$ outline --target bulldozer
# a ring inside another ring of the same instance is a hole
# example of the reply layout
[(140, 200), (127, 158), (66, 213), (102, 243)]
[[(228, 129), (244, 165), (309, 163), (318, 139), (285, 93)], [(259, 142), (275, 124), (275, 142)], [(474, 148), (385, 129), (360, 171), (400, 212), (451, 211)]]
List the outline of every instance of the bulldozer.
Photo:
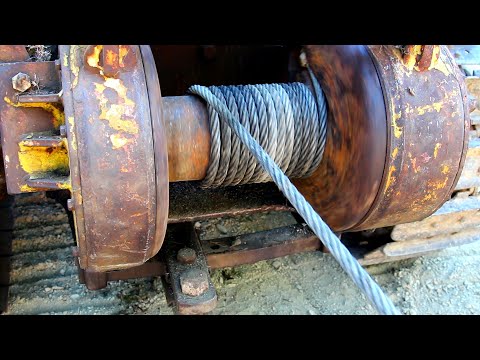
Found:
[[(476, 127), (480, 122), (480, 45), (34, 45), (0, 45), (0, 214), (0, 313), (8, 310), (10, 287), (16, 283), (15, 272), (39, 256), (48, 257), (50, 246), (71, 252), (79, 281), (92, 291), (106, 288), (109, 282), (137, 278), (160, 277), (175, 314), (203, 314), (214, 310), (218, 299), (209, 270), (236, 266), (308, 251), (332, 251), (313, 230), (299, 210), (276, 185), (271, 176), (229, 126), (217, 106), (223, 105), (263, 148), (362, 267), (417, 257), (450, 247), (471, 243), (479, 239), (480, 135)], [(204, 238), (200, 224), (220, 218), (242, 219), (263, 214), (289, 214), (294, 222), (227, 236)], [(41, 236), (26, 245), (15, 237), (16, 224), (23, 222), (32, 224)], [(75, 241), (69, 245), (54, 234), (60, 218)], [(54, 275), (40, 271), (33, 279)], [(27, 245), (20, 261), (14, 257)]]

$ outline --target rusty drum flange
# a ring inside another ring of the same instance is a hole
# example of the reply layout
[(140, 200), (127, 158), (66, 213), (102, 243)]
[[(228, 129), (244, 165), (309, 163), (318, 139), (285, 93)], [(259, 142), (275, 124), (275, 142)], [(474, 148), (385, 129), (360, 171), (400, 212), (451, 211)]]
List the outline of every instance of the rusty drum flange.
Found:
[(420, 220), (432, 214), (451, 196), (462, 170), (467, 148), (469, 124), (467, 106), (467, 95), (464, 80), (446, 46), (431, 45), (414, 47), (419, 56), (405, 58), (397, 46), (321, 46), (313, 45), (304, 47), (307, 62), (319, 80), (328, 102), (329, 114), (326, 146), (322, 162), (311, 177), (294, 181), (300, 191), (331, 227), (334, 231), (354, 231), (387, 226)]
[(468, 142), (469, 118), (467, 95), (464, 79), (447, 47), (435, 45), (428, 68), (421, 68), (421, 60), (417, 63), (404, 63), (399, 49), (393, 46), (369, 46), (370, 51), (382, 84), (387, 112), (388, 135), (387, 156), (382, 183), (373, 206), (365, 217), (353, 230), (357, 230), (388, 226), (420, 220), (432, 214), (449, 199), (461, 174), (466, 155)]
[[(152, 75), (150, 67), (154, 62), (151, 52), (134, 45), (92, 45), (88, 46), (64, 45), (59, 47), (62, 70), (63, 97), (67, 132), (72, 196), (70, 207), (74, 213), (77, 241), (79, 249), (79, 261), (81, 268), (96, 271), (105, 271), (126, 268), (141, 264), (156, 254), (160, 248), (165, 235), (168, 212), (168, 174), (166, 140), (161, 119), (159, 78)], [(153, 129), (157, 132), (154, 145)]]

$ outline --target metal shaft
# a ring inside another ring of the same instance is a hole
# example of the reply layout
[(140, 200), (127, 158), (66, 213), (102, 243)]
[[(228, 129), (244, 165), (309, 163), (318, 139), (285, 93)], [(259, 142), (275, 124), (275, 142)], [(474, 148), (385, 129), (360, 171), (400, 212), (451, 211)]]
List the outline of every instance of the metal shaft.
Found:
[(168, 142), (168, 156), (169, 178), (169, 182), (200, 180), (205, 177), (209, 162), (210, 156), (210, 134), (208, 116), (206, 105), (198, 97), (192, 96), (163, 97), (163, 112)]

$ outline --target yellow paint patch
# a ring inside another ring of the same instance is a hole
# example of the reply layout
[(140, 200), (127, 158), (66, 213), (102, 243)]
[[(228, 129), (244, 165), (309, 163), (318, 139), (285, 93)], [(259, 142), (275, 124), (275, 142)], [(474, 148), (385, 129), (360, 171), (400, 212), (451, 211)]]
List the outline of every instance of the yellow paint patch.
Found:
[(436, 102), (431, 104), (415, 108), (418, 114), (418, 115), (422, 115), (426, 113), (427, 112), (433, 112), (434, 110), (438, 112), (440, 112), (441, 109), (443, 104), (443, 101), (439, 101), (441, 102)]
[(15, 107), (30, 108), (41, 108), (51, 113), (53, 116), (52, 122), (54, 127), (57, 128), (65, 123), (65, 116), (62, 110), (54, 104), (48, 103), (16, 103), (12, 101), (7, 97), (4, 97), (4, 101), (8, 104)]
[(389, 171), (385, 188), (384, 193), (386, 193), (386, 192), (391, 185), (395, 182), (395, 177), (391, 175), (396, 171), (396, 167), (393, 165), (391, 165), (389, 169)]
[(78, 83), (80, 68), (78, 64), (77, 63), (77, 53), (80, 49), (81, 48), (77, 45), (71, 45), (70, 48), (70, 69), (74, 77), (72, 81), (72, 86), (71, 84), (72, 89), (76, 87)]
[(442, 164), (442, 168), (441, 171), (443, 174), (447, 174), (449, 171), (449, 166), (448, 166), (444, 164), (443, 166)]
[(442, 145), (440, 143), (436, 143), (434, 150), (434, 158), (436, 158), (438, 154), (438, 150), (440, 149)]
[(38, 190), (29, 186), (25, 184), (20, 186), (20, 191), (23, 192), (34, 192), (38, 191)]
[(124, 59), (128, 54), (130, 49), (124, 46), (120, 45), (119, 50), (119, 65), (120, 67), (124, 67)]
[(126, 145), (132, 141), (132, 139), (128, 139), (118, 134), (114, 134), (110, 136), (110, 139), (112, 143), (112, 149), (114, 149), (114, 150), (122, 147)]
[[(127, 89), (120, 79), (116, 79), (104, 77), (106, 81), (102, 84), (96, 83), (94, 92), (98, 99), (101, 111), (99, 119), (108, 121), (110, 127), (116, 130), (133, 134), (137, 134), (139, 130), (138, 125), (134, 120), (122, 119), (122, 117), (133, 117), (135, 109), (135, 102), (127, 97)], [(114, 90), (118, 96), (118, 103), (116, 104), (108, 105), (108, 100), (105, 94), (105, 90), (108, 88)]]
[(63, 65), (64, 67), (68, 67), (68, 56), (65, 52), (63, 59)]
[(52, 148), (46, 147), (28, 147), (21, 143), (19, 145), (20, 150), (18, 154), (20, 165), (24, 171), (30, 174), (35, 173), (55, 172), (68, 173), (69, 167), (68, 153), (65, 147)]
[(394, 111), (393, 115), (392, 124), (394, 131), (394, 135), (396, 138), (400, 138), (402, 134), (403, 130), (403, 128), (399, 126), (398, 127), (397, 121), (401, 116), (401, 112), (399, 113), (395, 113)]
[(392, 153), (392, 159), (395, 159), (398, 154), (398, 150), (399, 152), (398, 148), (395, 148)]
[(451, 68), (441, 59), (443, 58), (439, 58), (437, 62), (432, 64), (429, 68), (429, 70), (435, 69), (441, 72), (446, 76), (449, 76), (452, 72)]
[(76, 151), (77, 149), (77, 144), (75, 130), (75, 125), (74, 118), (73, 116), (69, 116), (68, 119), (69, 126), (71, 130), (71, 143), (72, 149)]
[(446, 185), (448, 181), (449, 177), (447, 176), (443, 182), (432, 182), (430, 181), (426, 184), (434, 191), (436, 191), (445, 188)]
[(409, 54), (405, 54), (403, 58), (403, 62), (407, 69), (411, 70), (415, 67), (416, 61), (417, 56), (422, 54), (422, 46), (420, 45), (414, 45), (414, 47), (413, 48)]

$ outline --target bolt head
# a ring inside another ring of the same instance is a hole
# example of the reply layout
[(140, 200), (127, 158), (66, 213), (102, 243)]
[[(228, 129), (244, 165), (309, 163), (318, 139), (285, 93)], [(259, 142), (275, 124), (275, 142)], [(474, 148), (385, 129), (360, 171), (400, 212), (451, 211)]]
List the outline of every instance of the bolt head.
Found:
[(68, 137), (67, 136), (67, 129), (65, 125), (61, 125), (59, 128), (60, 132), (60, 136), (64, 138)]
[(74, 200), (72, 199), (68, 199), (67, 202), (67, 207), (69, 211), (73, 211), (75, 207), (74, 204)]
[(31, 85), (31, 81), (30, 76), (24, 73), (19, 73), (13, 77), (12, 80), (12, 85), (14, 89), (20, 92), (24, 92), (30, 88), (32, 84)]
[(196, 252), (191, 248), (183, 248), (178, 251), (177, 256), (177, 261), (183, 264), (192, 264), (196, 259)]
[(180, 279), (181, 290), (183, 294), (195, 297), (196, 296), (200, 296), (208, 290), (209, 286), (206, 272), (198, 269), (189, 269), (181, 274)]

